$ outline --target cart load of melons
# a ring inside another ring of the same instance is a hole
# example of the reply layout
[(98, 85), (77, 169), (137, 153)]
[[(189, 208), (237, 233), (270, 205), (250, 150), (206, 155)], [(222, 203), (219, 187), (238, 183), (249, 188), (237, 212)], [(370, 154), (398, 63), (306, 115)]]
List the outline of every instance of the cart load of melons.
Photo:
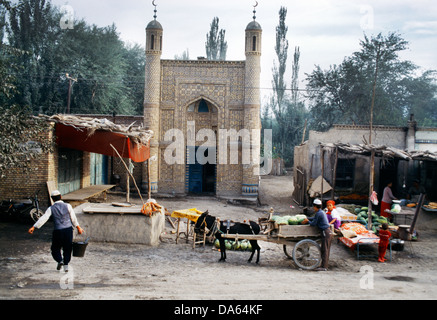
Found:
[(270, 221), (273, 222), (274, 222), (279, 225), (302, 225), (302, 222), (307, 219), (307, 216), (302, 214), (298, 215), (290, 216), (291, 215), (283, 216), (273, 216)]
[[(252, 247), (250, 242), (246, 239), (240, 241), (236, 240), (231, 240), (225, 239), (225, 244), (226, 250), (239, 251), (252, 251)], [(216, 239), (214, 243), (215, 248), (220, 249), (220, 243), (218, 239)]]

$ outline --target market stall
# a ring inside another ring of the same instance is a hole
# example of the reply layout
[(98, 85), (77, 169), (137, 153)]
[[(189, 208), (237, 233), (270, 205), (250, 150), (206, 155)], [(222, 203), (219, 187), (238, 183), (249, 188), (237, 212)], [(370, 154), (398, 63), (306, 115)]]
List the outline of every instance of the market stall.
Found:
[[(186, 209), (174, 211), (171, 215), (172, 218), (176, 218), (177, 220), (176, 242), (177, 244), (182, 233), (185, 233), (186, 238), (186, 242), (188, 243), (190, 235), (193, 235), (193, 244), (194, 248), (196, 244), (196, 234), (190, 230), (190, 226), (191, 222), (195, 224), (200, 216), (203, 212), (200, 211), (195, 208), (190, 208), (192, 209)], [(181, 219), (186, 219), (187, 229), (186, 227), (186, 232), (180, 232), (180, 229)], [(205, 245), (206, 240), (204, 236), (203, 241), (199, 241)]]

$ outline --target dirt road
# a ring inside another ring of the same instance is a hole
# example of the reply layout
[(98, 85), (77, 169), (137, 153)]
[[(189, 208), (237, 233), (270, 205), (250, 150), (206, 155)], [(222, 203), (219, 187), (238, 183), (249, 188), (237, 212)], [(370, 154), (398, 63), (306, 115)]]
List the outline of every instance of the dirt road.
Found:
[[(302, 271), (298, 269), (291, 260), (287, 259), (280, 245), (262, 242), (261, 261), (259, 265), (248, 264), (249, 252), (228, 252), (228, 263), (218, 263), (220, 254), (211, 246), (193, 249), (191, 243), (175, 243), (175, 235), (171, 233), (172, 228), (168, 222), (160, 245), (154, 248), (140, 245), (129, 245), (91, 242), (84, 258), (73, 258), (68, 275), (55, 270), (56, 264), (50, 256), (51, 227), (50, 223), (31, 237), (26, 233), (29, 225), (0, 223), (0, 299), (35, 299), (152, 300), (219, 300), (226, 299), (251, 300), (330, 299), (334, 300), (391, 299), (411, 300), (437, 298), (437, 254), (435, 247), (437, 232), (432, 230), (421, 230), (419, 241), (407, 243), (404, 252), (394, 252), (393, 262), (379, 263), (373, 258), (358, 261), (355, 254), (340, 243), (332, 243), (330, 266), (329, 272)], [(235, 220), (247, 218), (254, 220), (264, 215), (271, 206), (278, 212), (290, 213), (290, 194), (290, 177), (264, 178), (261, 195), (263, 207), (248, 207), (232, 204), (212, 198), (158, 199), (159, 203), (171, 210), (196, 207), (200, 210), (208, 210), (214, 215), (224, 218), (231, 217)]]

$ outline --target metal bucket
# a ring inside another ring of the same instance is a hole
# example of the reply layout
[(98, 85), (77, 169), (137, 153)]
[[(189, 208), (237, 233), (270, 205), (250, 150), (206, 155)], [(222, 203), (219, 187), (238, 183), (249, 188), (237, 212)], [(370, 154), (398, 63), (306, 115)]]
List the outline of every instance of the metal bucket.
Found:
[(404, 249), (404, 241), (400, 239), (393, 239), (395, 240), (391, 240), (392, 250), (395, 251), (403, 251)]
[(86, 242), (73, 242), (73, 257), (83, 257), (85, 256), (85, 252), (90, 238), (89, 237), (84, 241)]

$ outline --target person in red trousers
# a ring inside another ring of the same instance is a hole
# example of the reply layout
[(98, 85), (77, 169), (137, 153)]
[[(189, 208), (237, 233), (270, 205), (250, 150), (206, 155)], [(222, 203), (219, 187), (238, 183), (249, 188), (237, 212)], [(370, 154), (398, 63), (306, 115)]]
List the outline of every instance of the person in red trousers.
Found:
[(381, 226), (379, 233), (380, 240), (378, 248), (379, 256), (378, 261), (380, 262), (384, 262), (386, 261), (385, 256), (386, 252), (391, 236), (390, 230), (389, 232), (388, 228), (388, 224), (384, 222)]
[(397, 199), (393, 194), (391, 189), (393, 185), (393, 184), (390, 180), (385, 188), (383, 192), (383, 196), (381, 202), (380, 211), (380, 215), (384, 217), (390, 218), (390, 222), (393, 218), (393, 216), (389, 213), (385, 211), (387, 210), (391, 210), (392, 205), (392, 201)]

